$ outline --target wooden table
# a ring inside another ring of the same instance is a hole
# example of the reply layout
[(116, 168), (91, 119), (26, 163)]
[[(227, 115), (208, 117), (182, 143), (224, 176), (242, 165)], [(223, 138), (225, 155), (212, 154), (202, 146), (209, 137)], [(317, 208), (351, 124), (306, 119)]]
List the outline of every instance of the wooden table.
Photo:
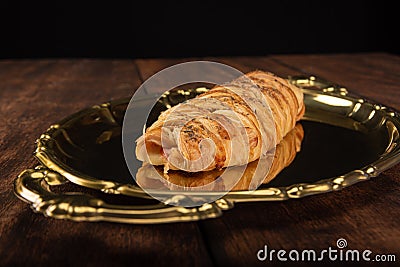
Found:
[[(0, 168), (0, 266), (31, 265), (44, 265), (52, 264), (74, 266), (136, 265), (229, 266), (265, 265), (270, 262), (259, 262), (255, 254), (266, 245), (274, 250), (309, 249), (320, 250), (335, 247), (337, 238), (346, 238), (349, 248), (362, 250), (369, 249), (375, 254), (397, 254), (397, 263), (400, 259), (400, 173), (400, 165), (395, 166), (378, 177), (337, 192), (281, 202), (237, 204), (235, 208), (224, 213), (221, 218), (197, 222), (156, 225), (131, 225), (108, 223), (82, 223), (46, 218), (42, 215), (33, 213), (27, 204), (16, 198), (13, 192), (13, 180), (23, 170), (38, 164), (32, 155), (35, 146), (34, 141), (52, 123), (82, 108), (113, 99), (130, 96), (147, 77), (172, 64), (200, 58), (182, 59), (146, 59), (124, 60), (69, 59), (17, 60), (0, 60)], [(203, 60), (213, 60), (228, 64), (244, 72), (256, 69), (268, 70), (282, 76), (301, 74), (313, 74), (346, 86), (349, 90), (400, 110), (400, 57), (382, 52), (362, 54), (301, 55), (276, 55), (261, 57), (201, 58)]]

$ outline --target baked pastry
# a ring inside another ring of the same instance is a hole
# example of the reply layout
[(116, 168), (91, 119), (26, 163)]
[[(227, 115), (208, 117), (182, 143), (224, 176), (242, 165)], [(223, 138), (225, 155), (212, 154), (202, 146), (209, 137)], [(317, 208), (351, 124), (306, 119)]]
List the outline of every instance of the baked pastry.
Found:
[[(286, 167), (291, 164), (295, 158), (297, 153), (301, 150), (301, 145), (304, 135), (304, 130), (299, 122), (284, 138), (277, 146), (273, 158), (272, 164), (267, 175), (262, 177), (257, 177), (256, 172), (258, 164), (265, 165), (270, 159), (267, 157), (248, 163), (244, 170), (239, 167), (223, 168), (225, 169), (192, 173), (181, 171), (169, 171), (168, 174), (164, 173), (162, 166), (153, 166), (148, 163), (143, 163), (143, 165), (138, 171), (136, 177), (136, 181), (142, 188), (158, 190), (195, 190), (199, 187), (209, 185), (218, 178), (223, 177), (218, 182), (207, 188), (210, 191), (223, 191), (230, 188), (230, 191), (245, 190), (251, 190), (255, 189), (262, 183), (266, 184), (272, 180)], [(236, 183), (232, 186), (231, 182)], [(241, 174), (241, 177), (236, 177)]]
[(139, 160), (155, 165), (163, 165), (165, 173), (169, 170), (183, 170), (188, 172), (207, 171), (232, 166), (243, 165), (258, 159), (272, 150), (295, 125), (298, 120), (303, 116), (305, 109), (301, 90), (286, 80), (268, 72), (254, 71), (227, 84), (216, 86), (207, 92), (173, 107), (162, 113), (159, 117), (136, 142), (136, 155)]

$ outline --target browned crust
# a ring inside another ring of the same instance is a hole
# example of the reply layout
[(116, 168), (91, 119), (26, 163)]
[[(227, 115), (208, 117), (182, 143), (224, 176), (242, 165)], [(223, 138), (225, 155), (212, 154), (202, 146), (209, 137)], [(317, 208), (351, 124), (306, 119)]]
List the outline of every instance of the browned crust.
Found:
[[(284, 79), (270, 73), (258, 70), (246, 74), (260, 89), (265, 97), (270, 106), (274, 120), (276, 132), (276, 142), (279, 143), (288, 132), (294, 127), (296, 123), (304, 114), (305, 108), (300, 89), (289, 83)], [(184, 126), (180, 135), (180, 143), (185, 157), (190, 160), (196, 159), (200, 156), (199, 145), (200, 141), (205, 138), (211, 138), (216, 145), (216, 151), (214, 163), (205, 170), (226, 167), (230, 159), (226, 155), (228, 151), (226, 147), (229, 143), (228, 135), (218, 123), (212, 119), (208, 118), (195, 119)], [(207, 92), (198, 96), (198, 98), (213, 98), (221, 101), (232, 109), (246, 125), (246, 130), (251, 137), (249, 141), (251, 154), (248, 161), (253, 161), (260, 157), (261, 149), (261, 135), (258, 122), (256, 117), (249, 106), (236, 94), (222, 86), (217, 86)], [(154, 137), (162, 132), (159, 130), (162, 126), (165, 119), (171, 111), (171, 109), (165, 112), (160, 116), (158, 121), (148, 128), (145, 135)], [(167, 164), (167, 160), (163, 159), (161, 164)], [(150, 139), (145, 138), (146, 142)], [(154, 149), (151, 151), (158, 151)]]

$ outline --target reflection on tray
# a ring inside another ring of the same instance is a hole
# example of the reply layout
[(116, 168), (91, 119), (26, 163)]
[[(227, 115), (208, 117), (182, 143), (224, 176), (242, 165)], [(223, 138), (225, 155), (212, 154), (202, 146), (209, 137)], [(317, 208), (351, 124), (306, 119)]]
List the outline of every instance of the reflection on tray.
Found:
[[(109, 204), (105, 200), (81, 193), (69, 193), (52, 192), (55, 187), (70, 181), (76, 184), (113, 195), (118, 194), (131, 197), (134, 202), (139, 198), (147, 199), (151, 197), (137, 186), (126, 165), (121, 144), (121, 129), (123, 117), (130, 99), (122, 99), (96, 105), (76, 113), (52, 125), (38, 139), (35, 155), (42, 165), (24, 171), (14, 180), (14, 191), (18, 197), (28, 202), (35, 211), (54, 218), (81, 221), (104, 221), (130, 223), (158, 223), (192, 221), (218, 217), (226, 210), (232, 208), (234, 203), (245, 202), (277, 201), (302, 198), (307, 196), (341, 190), (359, 182), (367, 181), (400, 162), (400, 114), (396, 111), (378, 103), (348, 93), (345, 88), (312, 76), (289, 77), (291, 82), (303, 88), (306, 110), (305, 118), (301, 123), (304, 130), (304, 137), (301, 143), (301, 150), (290, 164), (291, 158), (286, 156), (287, 163), (273, 166), (270, 174), (255, 193), (244, 190), (230, 192), (221, 199), (197, 209), (170, 206), (162, 204), (137, 206)], [(161, 111), (166, 109), (166, 105), (176, 104), (183, 98), (171, 93), (155, 106), (153, 116), (155, 120)], [(185, 194), (195, 197), (200, 195), (192, 191)], [(142, 125), (138, 125), (138, 134), (142, 133)], [(137, 169), (141, 167), (142, 162), (137, 161)], [(196, 91), (189, 91), (190, 95), (195, 95)], [(279, 174), (274, 178), (274, 170)], [(184, 180), (190, 184), (192, 180)], [(202, 197), (207, 194), (200, 192)]]
[[(145, 163), (138, 171), (136, 177), (136, 181), (142, 188), (160, 190), (178, 190), (183, 187), (186, 190), (196, 190), (209, 184), (221, 177), (218, 182), (213, 184), (211, 189), (209, 186), (207, 190), (222, 191), (228, 188), (232, 188), (232, 191), (243, 190), (253, 190), (259, 185), (268, 183), (273, 179), (286, 167), (293, 161), (296, 155), (300, 150), (302, 141), (304, 136), (304, 130), (299, 122), (292, 131), (288, 133), (282, 141), (276, 148), (273, 161), (267, 176), (259, 177), (261, 173), (266, 172), (256, 170), (258, 165), (266, 167), (270, 161), (269, 157), (251, 162), (243, 170), (243, 167), (232, 167), (224, 169), (193, 173), (189, 173), (182, 171), (169, 171), (167, 175), (163, 171), (162, 166), (155, 166)], [(232, 177), (237, 177), (241, 175), (241, 177), (235, 185), (230, 184)]]

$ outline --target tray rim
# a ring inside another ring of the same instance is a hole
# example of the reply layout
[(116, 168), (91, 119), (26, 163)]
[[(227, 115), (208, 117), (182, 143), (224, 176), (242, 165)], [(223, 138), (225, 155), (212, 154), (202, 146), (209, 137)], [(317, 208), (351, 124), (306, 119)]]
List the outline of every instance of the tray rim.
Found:
[[(363, 104), (369, 103), (377, 110), (384, 111), (386, 127), (393, 127), (389, 131), (393, 131), (389, 146), (378, 160), (359, 169), (354, 170), (343, 175), (320, 180), (312, 183), (299, 183), (283, 187), (273, 187), (258, 189), (254, 191), (236, 191), (230, 192), (223, 197), (224, 203), (216, 205), (220, 210), (232, 208), (234, 202), (278, 201), (340, 190), (354, 184), (377, 176), (382, 172), (399, 163), (400, 157), (399, 131), (400, 127), (400, 113), (393, 109), (358, 96), (350, 94), (345, 87), (329, 82), (311, 75), (303, 76), (289, 76), (288, 80), (300, 87), (313, 86), (320, 90), (303, 89), (304, 93), (315, 94), (323, 94), (352, 100)], [(111, 181), (96, 179), (90, 176), (80, 173), (59, 161), (52, 151), (49, 145), (52, 141), (52, 136), (58, 131), (62, 131), (62, 125), (90, 112), (101, 109), (113, 116), (109, 107), (127, 100), (119, 99), (90, 107), (72, 114), (52, 125), (39, 137), (34, 155), (42, 165), (35, 170), (26, 170), (19, 175), (14, 184), (14, 191), (17, 196), (37, 207), (39, 202), (44, 199), (40, 194), (50, 194), (54, 197), (48, 187), (49, 182), (48, 175), (61, 176), (64, 182), (69, 181), (78, 185), (112, 194), (121, 194), (134, 197), (145, 198), (152, 198), (139, 187), (131, 184), (123, 184)], [(48, 182), (42, 182), (42, 190), (32, 192), (32, 182), (40, 176)], [(171, 204), (179, 206), (180, 200), (176, 199)], [(182, 221), (182, 215), (175, 217), (176, 221)], [(210, 217), (215, 217), (222, 212), (218, 211)], [(71, 219), (71, 214), (60, 217)], [(20, 184), (24, 178), (25, 187)], [(84, 217), (78, 217), (82, 220), (88, 220)], [(191, 196), (185, 192), (186, 197)], [(196, 191), (192, 195), (196, 197)], [(204, 218), (198, 215), (198, 219)], [(132, 221), (136, 223), (137, 219)]]
[[(106, 193), (123, 194), (135, 197), (152, 198), (139, 187), (131, 184), (124, 184), (106, 180), (101, 180), (78, 172), (59, 161), (50, 148), (49, 144), (52, 140), (51, 136), (61, 129), (63, 124), (79, 118), (82, 115), (99, 109), (103, 109), (109, 112), (109, 116), (113, 116), (109, 109), (112, 105), (126, 101), (128, 99), (120, 99), (108, 102), (90, 107), (77, 112), (63, 119), (59, 122), (50, 126), (48, 130), (37, 140), (37, 146), (34, 155), (42, 165), (61, 174), (73, 183), (86, 187), (99, 190)], [(347, 180), (346, 185), (343, 184), (347, 178), (351, 178), (351, 184), (376, 176), (388, 168), (383, 163), (387, 159), (398, 156), (400, 161), (400, 147), (395, 151), (391, 151), (378, 160), (368, 165), (337, 177), (331, 177), (319, 180), (313, 183), (300, 183), (294, 184), (284, 187), (273, 187), (258, 189), (255, 191), (236, 191), (230, 192), (223, 197), (235, 201), (251, 201), (248, 197), (259, 195), (271, 196), (267, 200), (284, 200), (290, 198), (297, 198), (308, 195), (319, 193), (329, 192), (350, 185)], [(392, 121), (393, 125), (396, 129), (400, 129), (400, 113), (392, 109), (365, 99), (363, 98), (350, 96), (346, 88), (334, 84), (312, 76), (295, 76), (288, 79), (296, 83), (309, 83), (317, 85), (322, 91), (318, 91), (310, 89), (302, 89), (305, 94), (324, 94), (351, 100), (356, 100), (364, 104), (367, 102), (372, 104), (380, 110), (384, 110), (389, 121)], [(397, 145), (396, 140), (391, 140), (391, 143)], [(192, 192), (194, 197), (199, 193)], [(359, 179), (354, 178), (356, 172)], [(188, 192), (185, 192), (186, 195), (192, 195)], [(304, 118), (304, 120), (310, 120), (310, 118)], [(330, 188), (325, 188), (328, 184)]]

